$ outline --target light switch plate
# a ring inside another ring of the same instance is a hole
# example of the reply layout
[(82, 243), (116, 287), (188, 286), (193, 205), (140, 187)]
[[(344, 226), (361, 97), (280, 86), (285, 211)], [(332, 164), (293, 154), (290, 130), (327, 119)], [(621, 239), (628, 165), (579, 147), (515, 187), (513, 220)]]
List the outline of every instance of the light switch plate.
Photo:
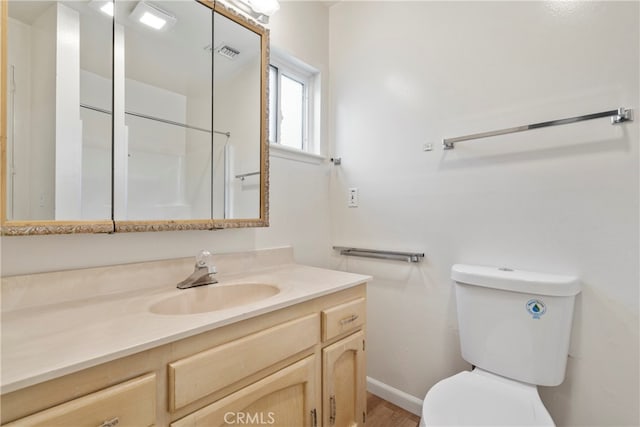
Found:
[(348, 207), (358, 207), (359, 199), (359, 192), (358, 188), (349, 188), (348, 195)]

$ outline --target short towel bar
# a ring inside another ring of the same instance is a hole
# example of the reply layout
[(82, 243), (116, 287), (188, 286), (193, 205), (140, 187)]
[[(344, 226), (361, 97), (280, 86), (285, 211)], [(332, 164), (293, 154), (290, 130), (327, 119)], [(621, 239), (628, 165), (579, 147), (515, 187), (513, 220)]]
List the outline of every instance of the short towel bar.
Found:
[(381, 250), (366, 249), (349, 247), (335, 246), (334, 245), (333, 250), (339, 250), (341, 255), (381, 259), (398, 260), (415, 263), (421, 261), (424, 257), (424, 253), (406, 252), (401, 252)]

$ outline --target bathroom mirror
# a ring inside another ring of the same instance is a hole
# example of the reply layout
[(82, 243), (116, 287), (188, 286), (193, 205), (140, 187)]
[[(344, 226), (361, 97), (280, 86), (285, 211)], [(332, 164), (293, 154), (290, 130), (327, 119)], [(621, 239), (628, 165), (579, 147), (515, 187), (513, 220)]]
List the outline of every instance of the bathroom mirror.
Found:
[[(212, 220), (212, 161), (213, 95), (212, 90), (213, 68), (212, 54), (207, 48), (211, 43), (213, 31), (212, 10), (207, 6), (195, 1), (176, 1), (146, 2), (122, 0), (115, 3), (115, 59), (114, 75), (123, 76), (122, 81), (114, 86), (114, 98), (124, 112), (114, 122), (114, 137), (115, 166), (114, 171), (114, 217), (117, 224), (127, 221), (142, 222), (199, 220), (204, 229)], [(141, 20), (145, 14), (157, 20), (158, 24)]]
[(260, 87), (264, 82), (261, 78), (264, 74), (262, 66), (261, 37), (259, 33), (250, 31), (232, 19), (233, 15), (215, 13), (213, 46), (214, 64), (214, 102), (213, 121), (215, 126), (213, 144), (214, 149), (213, 210), (213, 218), (256, 218), (260, 216), (260, 195), (261, 169), (260, 146), (262, 126), (261, 121), (262, 100), (260, 96), (263, 92)]
[(2, 1), (2, 8), (2, 198), (2, 224), (4, 234), (28, 234), (78, 232), (107, 232), (113, 229), (111, 209), (111, 149), (112, 23), (86, 2), (26, 1)]
[(268, 30), (224, 5), (205, 1), (72, 1), (15, 1), (3, 2), (3, 90), (2, 117), (7, 131), (3, 138), (3, 181), (2, 234), (39, 234), (85, 232), (148, 231), (268, 226), (268, 148), (266, 140), (266, 83), (268, 63)]

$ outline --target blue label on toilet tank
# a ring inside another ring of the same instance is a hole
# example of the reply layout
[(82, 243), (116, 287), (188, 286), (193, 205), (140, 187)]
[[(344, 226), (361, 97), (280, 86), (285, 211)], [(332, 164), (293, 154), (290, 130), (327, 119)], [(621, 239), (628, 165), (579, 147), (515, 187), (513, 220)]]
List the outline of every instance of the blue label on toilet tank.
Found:
[(541, 301), (537, 299), (530, 299), (526, 304), (526, 308), (530, 315), (531, 314), (533, 319), (540, 319), (541, 316), (545, 314), (546, 310), (546, 305)]

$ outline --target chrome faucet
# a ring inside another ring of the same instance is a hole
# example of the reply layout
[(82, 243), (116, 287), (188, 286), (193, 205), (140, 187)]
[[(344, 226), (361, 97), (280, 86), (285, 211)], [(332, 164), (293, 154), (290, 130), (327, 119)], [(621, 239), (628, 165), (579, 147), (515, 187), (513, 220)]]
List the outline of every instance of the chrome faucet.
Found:
[(184, 280), (177, 284), (177, 288), (182, 289), (186, 289), (194, 287), (208, 285), (218, 283), (218, 281), (212, 276), (217, 273), (216, 267), (213, 264), (212, 254), (209, 251), (201, 250), (196, 257), (196, 261), (193, 273)]

